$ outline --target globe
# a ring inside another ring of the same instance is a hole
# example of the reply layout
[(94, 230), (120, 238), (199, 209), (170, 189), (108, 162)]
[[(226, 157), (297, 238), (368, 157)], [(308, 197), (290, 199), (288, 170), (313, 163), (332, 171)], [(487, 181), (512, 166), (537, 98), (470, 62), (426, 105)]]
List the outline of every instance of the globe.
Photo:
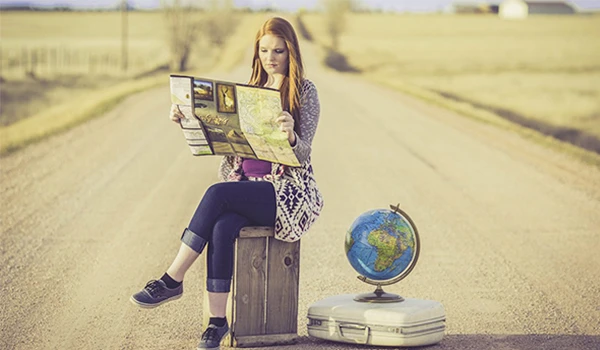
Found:
[(418, 233), (414, 224), (407, 214), (394, 205), (389, 207), (393, 210), (383, 209), (378, 209), (367, 211), (356, 218), (347, 232), (345, 243), (346, 255), (352, 267), (361, 275), (360, 279), (368, 283), (380, 286), (395, 283), (408, 275), (416, 263), (419, 252), (419, 242)]

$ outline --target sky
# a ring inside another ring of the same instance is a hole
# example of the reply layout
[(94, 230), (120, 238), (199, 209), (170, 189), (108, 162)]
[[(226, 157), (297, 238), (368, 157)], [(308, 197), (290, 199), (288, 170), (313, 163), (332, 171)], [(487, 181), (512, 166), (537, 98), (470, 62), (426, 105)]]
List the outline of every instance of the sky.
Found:
[[(377, 8), (385, 10), (420, 12), (434, 11), (441, 10), (453, 2), (453, 0), (358, 0), (362, 3), (372, 8)], [(10, 4), (20, 3), (24, 4), (43, 7), (66, 6), (79, 9), (86, 8), (114, 8), (122, 1), (118, 0), (88, 0), (84, 1), (78, 0), (0, 0), (0, 6)], [(317, 6), (319, 0), (234, 0), (235, 4), (239, 7), (261, 8), (270, 7), (285, 11), (294, 11), (300, 8), (312, 9)], [(134, 7), (141, 8), (156, 8), (159, 4), (161, 0), (128, 0), (129, 4)], [(600, 8), (600, 0), (573, 0), (571, 1), (583, 9)], [(497, 3), (502, 0), (459, 0), (465, 2), (480, 2)]]

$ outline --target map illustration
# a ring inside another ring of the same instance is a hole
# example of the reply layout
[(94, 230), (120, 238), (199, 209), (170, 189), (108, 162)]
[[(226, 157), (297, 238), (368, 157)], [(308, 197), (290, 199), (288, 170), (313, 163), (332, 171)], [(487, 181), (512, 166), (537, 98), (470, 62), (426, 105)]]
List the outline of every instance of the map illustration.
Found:
[(301, 166), (290, 145), (286, 133), (281, 132), (275, 120), (282, 112), (280, 94), (277, 90), (241, 84), (180, 75), (170, 75), (171, 102), (177, 105), (184, 117), (180, 122), (184, 137), (193, 155), (235, 155), (246, 158), (258, 159), (291, 166)]

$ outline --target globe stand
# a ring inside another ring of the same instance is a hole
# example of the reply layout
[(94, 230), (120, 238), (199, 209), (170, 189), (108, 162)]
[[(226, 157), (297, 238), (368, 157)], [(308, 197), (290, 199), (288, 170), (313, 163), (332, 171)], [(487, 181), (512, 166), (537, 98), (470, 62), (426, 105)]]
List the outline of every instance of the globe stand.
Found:
[(395, 294), (390, 293), (386, 293), (382, 288), (380, 284), (378, 284), (375, 291), (371, 293), (366, 293), (358, 295), (353, 299), (358, 302), (381, 303), (390, 303), (401, 302), (405, 300), (402, 296)]

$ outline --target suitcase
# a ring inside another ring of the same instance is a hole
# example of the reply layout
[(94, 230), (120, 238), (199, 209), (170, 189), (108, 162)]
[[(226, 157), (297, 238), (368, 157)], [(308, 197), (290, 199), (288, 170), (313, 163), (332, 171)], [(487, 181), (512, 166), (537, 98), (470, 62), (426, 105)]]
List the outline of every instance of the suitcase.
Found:
[(356, 295), (348, 294), (330, 297), (314, 303), (308, 308), (308, 334), (313, 337), (333, 341), (383, 346), (418, 346), (435, 344), (441, 341), (444, 335), (445, 327), (445, 312), (442, 304), (436, 301), (415, 299), (408, 298), (401, 302), (391, 303), (380, 303), (358, 302), (353, 299)]

